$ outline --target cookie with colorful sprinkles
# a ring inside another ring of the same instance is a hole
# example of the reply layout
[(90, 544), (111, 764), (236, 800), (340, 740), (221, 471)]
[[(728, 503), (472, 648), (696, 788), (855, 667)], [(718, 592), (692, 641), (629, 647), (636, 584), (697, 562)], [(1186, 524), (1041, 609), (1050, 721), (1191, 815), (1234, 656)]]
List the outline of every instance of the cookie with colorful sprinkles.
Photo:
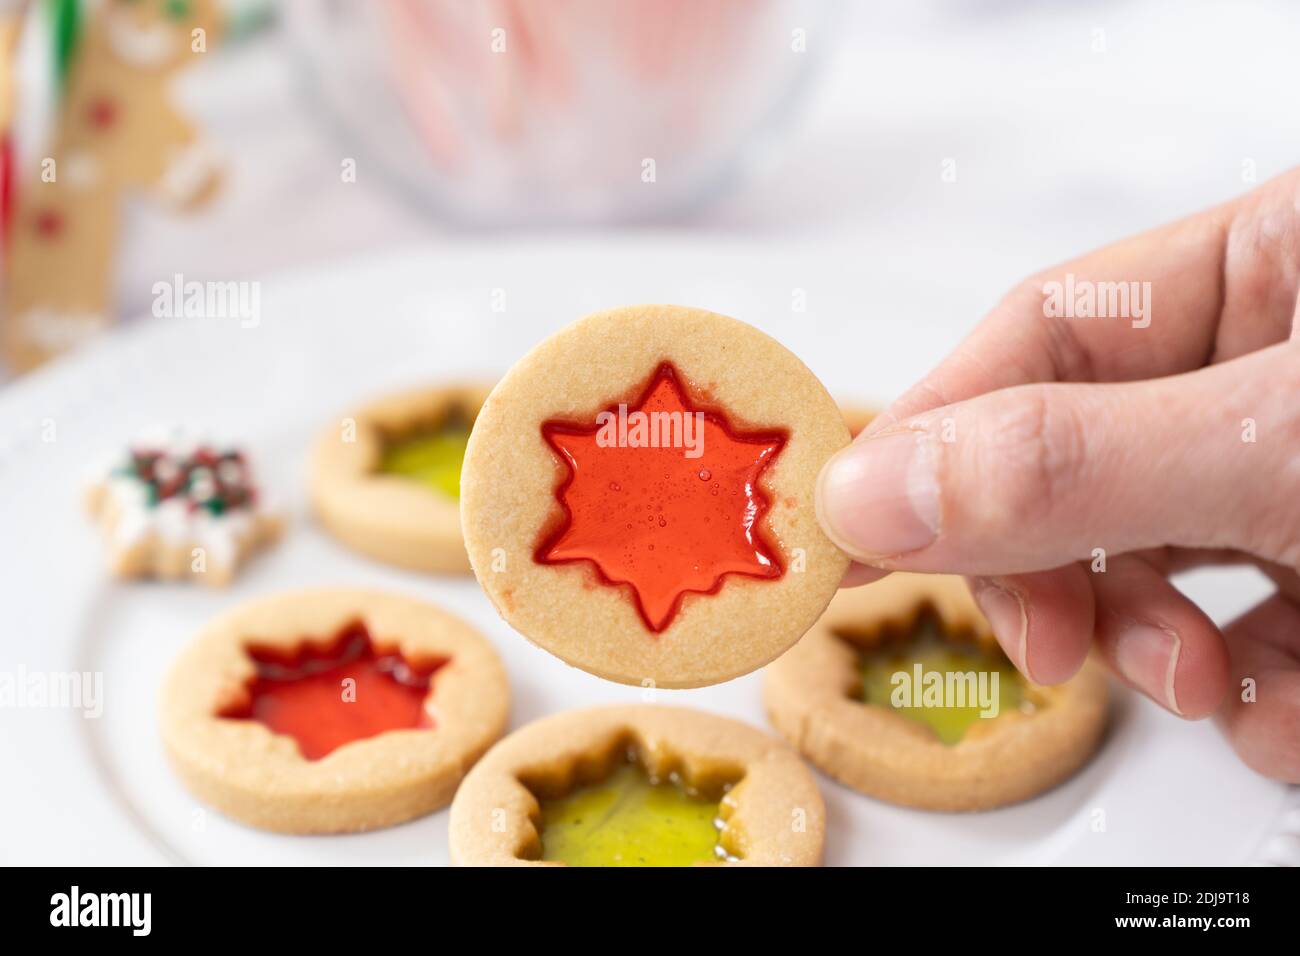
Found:
[(237, 446), (212, 442), (184, 429), (158, 430), (140, 437), (96, 475), (87, 492), (87, 509), (107, 536), (110, 569), (121, 578), (149, 577), (196, 580), (213, 587), (227, 585), (248, 555), (274, 541), (282, 532), (283, 520), (266, 507), (264, 495), (256, 483), (247, 453)]

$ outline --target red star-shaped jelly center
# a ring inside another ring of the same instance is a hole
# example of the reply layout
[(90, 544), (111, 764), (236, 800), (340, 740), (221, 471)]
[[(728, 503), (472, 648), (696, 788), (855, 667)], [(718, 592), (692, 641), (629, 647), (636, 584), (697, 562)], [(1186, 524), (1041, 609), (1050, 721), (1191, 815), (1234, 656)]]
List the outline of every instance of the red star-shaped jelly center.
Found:
[(672, 622), (686, 593), (716, 593), (729, 573), (774, 580), (784, 573), (777, 551), (766, 542), (759, 523), (770, 502), (759, 486), (759, 477), (782, 450), (787, 436), (780, 432), (743, 433), (733, 429), (720, 409), (695, 406), (671, 363), (660, 364), (636, 405), (616, 406), (599, 413), (594, 426), (557, 421), (543, 423), (542, 435), (568, 467), (568, 476), (555, 492), (564, 514), (558, 527), (546, 536), (534, 555), (539, 564), (591, 561), (606, 584), (630, 586), (638, 611), (651, 632), (659, 633)]
[(348, 625), (323, 646), (306, 641), (291, 650), (253, 645), (244, 648), (257, 670), (239, 698), (217, 714), (224, 718), (257, 720), (275, 733), (294, 737), (304, 758), (317, 761), (345, 744), (392, 730), (433, 727), (433, 720), (425, 705), (434, 672), (448, 661), (442, 660), (409, 661), (398, 652), (377, 648), (364, 624), (358, 622)]

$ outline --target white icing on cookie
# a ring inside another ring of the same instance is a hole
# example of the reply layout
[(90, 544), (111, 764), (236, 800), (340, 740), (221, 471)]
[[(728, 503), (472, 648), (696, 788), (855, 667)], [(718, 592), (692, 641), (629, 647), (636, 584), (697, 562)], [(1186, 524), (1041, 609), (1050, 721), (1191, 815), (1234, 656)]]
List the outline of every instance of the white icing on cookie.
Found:
[(18, 316), (17, 323), (26, 333), (31, 342), (43, 351), (58, 352), (70, 350), (82, 344), (108, 325), (106, 314), (91, 312), (73, 312), (38, 306)]
[(155, 69), (166, 65), (175, 58), (181, 43), (181, 36), (173, 26), (164, 22), (142, 25), (136, 22), (129, 12), (122, 10), (112, 10), (107, 17), (107, 32), (111, 49), (120, 60), (138, 67)]
[[(219, 456), (238, 451), (234, 446), (209, 441), (193, 430), (181, 428), (164, 429), (154, 428), (145, 432), (101, 472), (97, 483), (108, 497), (104, 511), (110, 518), (110, 545), (117, 551), (127, 550), (153, 538), (173, 549), (203, 548), (210, 563), (225, 567), (233, 566), (250, 539), (260, 536), (259, 521), (269, 514), (251, 481), (251, 469), (227, 458), (212, 468), (192, 462), (202, 450)], [(185, 487), (157, 500), (149, 482), (134, 473), (136, 453), (160, 453), (152, 468), (155, 479), (167, 483), (188, 477)], [(221, 489), (253, 492), (252, 501), (240, 503), (214, 514), (204, 504)]]
[(160, 186), (166, 196), (176, 203), (183, 204), (191, 200), (200, 193), (214, 177), (220, 163), (212, 150), (202, 143), (193, 143), (174, 152), (165, 170)]
[(88, 150), (72, 150), (62, 161), (63, 174), (66, 181), (76, 190), (84, 191), (92, 189), (100, 183), (102, 171), (98, 158)]

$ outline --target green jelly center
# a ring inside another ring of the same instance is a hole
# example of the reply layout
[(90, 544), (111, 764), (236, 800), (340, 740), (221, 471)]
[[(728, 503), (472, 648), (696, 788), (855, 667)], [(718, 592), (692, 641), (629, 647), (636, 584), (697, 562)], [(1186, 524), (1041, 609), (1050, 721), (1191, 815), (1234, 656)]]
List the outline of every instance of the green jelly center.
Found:
[(465, 427), (446, 427), (431, 433), (419, 434), (390, 443), (384, 449), (380, 465), (380, 472), (407, 478), (421, 483), (453, 499), (459, 499), (461, 469), (470, 432)]
[[(859, 662), (862, 702), (883, 707), (929, 726), (944, 745), (956, 745), (977, 721), (996, 717), (983, 717), (979, 683), (983, 674), (984, 701), (997, 700), (997, 715), (1030, 707), (1022, 678), (1004, 657), (978, 649), (975, 645), (957, 645), (945, 639), (935, 621), (923, 620), (905, 643), (889, 643), (860, 655)], [(949, 679), (949, 675), (975, 673), (975, 682)], [(997, 674), (997, 693), (992, 693), (993, 674)], [(919, 663), (921, 680), (916, 680)], [(895, 675), (906, 675), (905, 681)]]
[(558, 799), (543, 800), (539, 825), (543, 860), (561, 862), (575, 866), (684, 866), (727, 858), (719, 843), (719, 804), (689, 792), (675, 782), (651, 780), (639, 766), (625, 763), (599, 784), (583, 786)]

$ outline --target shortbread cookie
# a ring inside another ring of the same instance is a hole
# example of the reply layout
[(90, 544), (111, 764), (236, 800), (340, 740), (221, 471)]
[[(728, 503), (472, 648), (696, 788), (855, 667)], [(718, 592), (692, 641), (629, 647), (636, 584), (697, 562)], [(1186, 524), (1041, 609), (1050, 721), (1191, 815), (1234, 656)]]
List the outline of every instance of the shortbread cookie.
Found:
[(657, 706), (624, 706), (566, 712), (528, 724), (495, 746), (464, 780), (451, 807), (450, 842), (453, 864), (479, 866), (521, 865), (654, 866), (714, 864), (774, 866), (814, 866), (821, 862), (825, 823), (824, 805), (812, 776), (795, 754), (776, 740), (744, 724), (702, 712)]
[(283, 520), (269, 511), (255, 482), (247, 454), (235, 446), (210, 443), (183, 429), (157, 431), (138, 440), (102, 470), (87, 491), (87, 508), (107, 535), (110, 569), (120, 577), (190, 578), (215, 587), (227, 585), (246, 556), (280, 536)]
[(838, 408), (812, 373), (781, 344), (742, 322), (699, 309), (641, 305), (591, 315), (543, 342), (516, 364), (488, 397), (471, 436), (463, 471), (461, 510), (467, 548), (478, 580), (502, 616), (530, 640), (576, 667), (622, 683), (684, 688), (712, 684), (747, 673), (781, 654), (813, 624), (834, 593), (849, 562), (820, 531), (814, 515), (814, 485), (820, 468), (849, 438)]
[(853, 402), (846, 403), (841, 402), (840, 407), (845, 423), (851, 435), (855, 437), (866, 428), (879, 413), (877, 409)]
[(235, 819), (256, 827), (287, 833), (328, 833), (367, 830), (399, 823), (447, 805), (465, 772), (504, 731), (510, 698), (505, 673), (495, 651), (473, 628), (435, 606), (414, 599), (366, 591), (323, 589), (282, 594), (238, 607), (210, 623), (176, 661), (164, 686), (160, 717), (163, 740), (175, 769), (194, 795)]
[(933, 810), (983, 810), (1027, 799), (1056, 785), (1078, 770), (1095, 751), (1103, 735), (1107, 706), (1106, 678), (1101, 667), (1090, 661), (1071, 681), (1052, 687), (1033, 686), (1010, 665), (960, 577), (895, 573), (876, 583), (842, 592), (803, 641), (765, 671), (764, 699), (772, 724), (816, 766), (856, 790), (894, 803)]
[(453, 572), (470, 570), (460, 530), (459, 499), (460, 469), (471, 428), (490, 387), (485, 385), (459, 385), (413, 390), (379, 400), (331, 424), (319, 438), (312, 463), (310, 493), (317, 516), (330, 533), (349, 546), (389, 564), (421, 571)]

